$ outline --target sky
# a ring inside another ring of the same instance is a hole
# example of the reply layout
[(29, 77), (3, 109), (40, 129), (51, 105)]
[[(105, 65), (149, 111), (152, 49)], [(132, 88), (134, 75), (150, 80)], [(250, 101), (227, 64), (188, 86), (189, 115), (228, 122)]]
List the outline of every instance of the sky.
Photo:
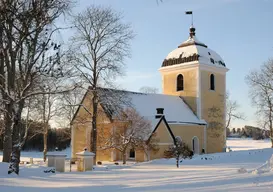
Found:
[(143, 86), (157, 87), (162, 92), (161, 77), (158, 70), (160, 67), (164, 58), (182, 42), (188, 39), (189, 28), (191, 24), (191, 16), (185, 15), (185, 11), (192, 10), (194, 15), (194, 25), (196, 28), (196, 35), (198, 39), (206, 44), (211, 49), (217, 52), (224, 60), (227, 66), (230, 70), (227, 74), (227, 90), (230, 94), (231, 99), (237, 101), (240, 106), (240, 110), (246, 116), (245, 120), (237, 121), (233, 121), (232, 126), (237, 127), (241, 127), (245, 125), (257, 125), (257, 122), (255, 113), (256, 109), (252, 104), (248, 94), (249, 88), (245, 80), (245, 76), (252, 70), (257, 69), (273, 55), (273, 27), (272, 23), (273, 13), (272, 9), (273, 5), (273, 0), (164, 0), (162, 2), (155, 0), (79, 0), (73, 10), (74, 14), (83, 10), (91, 4), (109, 6), (115, 10), (124, 14), (123, 22), (131, 23), (136, 36), (132, 42), (132, 56), (126, 60), (126, 76), (118, 79), (117, 82), (123, 88), (133, 91), (137, 91)]

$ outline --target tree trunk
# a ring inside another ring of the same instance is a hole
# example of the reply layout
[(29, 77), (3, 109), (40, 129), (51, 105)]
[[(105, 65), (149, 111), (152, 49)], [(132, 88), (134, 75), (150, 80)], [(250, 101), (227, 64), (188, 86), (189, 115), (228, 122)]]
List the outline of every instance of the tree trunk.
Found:
[(272, 120), (272, 116), (273, 110), (271, 101), (269, 97), (268, 98), (269, 112), (269, 124), (270, 134), (271, 144), (271, 148), (273, 148), (273, 126), (272, 128), (273, 125)]
[(271, 144), (271, 148), (273, 148), (273, 129), (272, 125), (273, 127), (272, 123), (272, 119), (271, 110), (270, 112), (270, 118), (269, 122), (270, 126), (270, 134)]
[(179, 156), (176, 156), (176, 165), (178, 169), (179, 167)]
[(10, 162), (10, 158), (12, 150), (12, 120), (10, 116), (12, 113), (12, 105), (10, 104), (8, 105), (6, 105), (5, 108), (7, 112), (5, 112), (4, 119), (5, 124), (4, 128), (3, 147), (3, 157), (2, 161), (5, 162)]
[(13, 112), (12, 135), (12, 145), (11, 162), (9, 168), (8, 174), (15, 173), (18, 175), (19, 173), (20, 154), (21, 148), (21, 140), (20, 136), (21, 124), (21, 115), (24, 103), (22, 102), (21, 101), (17, 108), (15, 104), (14, 107)]
[(44, 162), (46, 162), (47, 148), (47, 143), (48, 131), (48, 127), (46, 124), (44, 127), (45, 130), (44, 131), (43, 139), (44, 143), (44, 147), (43, 154)]
[(122, 152), (122, 156), (123, 164), (126, 164), (126, 160), (127, 158), (126, 154), (126, 150)]
[[(8, 174), (10, 174), (14, 172), (15, 173), (18, 175), (19, 175), (19, 171), (20, 155), (20, 144), (15, 142), (11, 142), (13, 143), (13, 147), (12, 149), (10, 165), (9, 167)], [(19, 126), (17, 125), (12, 128), (16, 129), (19, 129)], [(13, 138), (15, 138), (14, 136)], [(13, 132), (14, 134), (14, 131)]]
[(92, 104), (93, 107), (92, 122), (91, 139), (92, 139), (91, 144), (92, 142), (91, 151), (95, 154), (94, 159), (94, 164), (96, 164), (96, 160), (97, 144), (97, 119), (98, 105), (97, 96), (96, 89), (93, 93)]

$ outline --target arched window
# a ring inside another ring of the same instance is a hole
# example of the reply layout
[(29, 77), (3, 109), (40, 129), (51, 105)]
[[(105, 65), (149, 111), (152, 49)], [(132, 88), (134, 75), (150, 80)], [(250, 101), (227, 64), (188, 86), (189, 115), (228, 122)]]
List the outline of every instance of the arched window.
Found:
[(215, 78), (214, 74), (211, 74), (210, 77), (210, 90), (215, 90)]
[(184, 89), (184, 79), (182, 74), (179, 74), (177, 77), (177, 91), (185, 90)]
[(195, 154), (199, 154), (200, 153), (199, 148), (199, 140), (197, 136), (194, 136), (192, 139), (192, 150), (194, 153)]

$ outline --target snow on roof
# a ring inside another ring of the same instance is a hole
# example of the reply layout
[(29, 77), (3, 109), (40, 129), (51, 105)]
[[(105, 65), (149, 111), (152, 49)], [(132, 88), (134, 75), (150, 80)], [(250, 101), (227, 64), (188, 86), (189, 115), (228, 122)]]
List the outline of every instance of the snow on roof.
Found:
[(186, 39), (186, 41), (181, 44), (184, 45), (182, 44), (192, 43), (196, 43), (206, 45), (204, 43), (198, 40), (196, 36), (192, 36), (194, 37), (189, 37), (187, 41)]
[(169, 53), (163, 62), (162, 67), (167, 67), (171, 65), (176, 65), (184, 63), (192, 62), (193, 61), (197, 61), (201, 64), (212, 65), (219, 67), (225, 67), (225, 64), (222, 58), (214, 51), (208, 48), (208, 46), (198, 40), (195, 34), (195, 29), (192, 25), (190, 28), (190, 34), (189, 38), (180, 45), (179, 44), (178, 48)]
[(191, 44), (187, 46), (180, 47), (174, 50), (167, 55), (166, 60), (171, 59), (177, 59), (182, 56), (183, 57), (187, 57), (191, 56), (195, 54), (199, 55), (199, 59), (198, 59), (200, 64), (216, 65), (220, 67), (225, 67), (223, 66), (224, 62), (223, 59), (214, 51), (204, 46), (198, 45), (201, 44), (203, 44), (197, 40), (195, 36), (194, 38), (190, 38), (182, 44), (182, 45), (185, 43), (195, 42), (199, 44), (192, 44)]
[(156, 115), (156, 108), (164, 108), (164, 114), (167, 121), (191, 122), (194, 123), (203, 123), (205, 122), (199, 120), (197, 117), (179, 96), (175, 96), (160, 94), (133, 94), (129, 96), (132, 98), (132, 102), (135, 108), (141, 115), (145, 116)]
[(95, 154), (86, 150), (76, 153), (76, 155), (83, 156), (95, 156)]
[[(133, 92), (117, 90), (113, 89), (106, 89), (100, 88), (100, 101), (104, 107), (106, 111), (110, 111), (112, 116), (117, 114), (113, 111), (117, 111), (114, 109), (119, 109), (115, 106), (118, 106), (123, 109), (127, 107), (130, 108), (134, 108), (141, 116), (146, 117), (150, 117), (155, 116), (157, 112), (155, 108), (164, 108), (164, 114), (167, 121), (184, 123), (193, 124), (204, 124), (205, 122), (197, 117), (188, 106), (184, 103), (183, 99), (178, 96), (167, 95), (161, 94), (149, 94)], [(123, 102), (122, 100), (118, 98), (122, 98)], [(155, 120), (153, 123), (157, 122)], [(113, 101), (113, 97), (115, 98)], [(151, 118), (148, 119), (151, 120)]]

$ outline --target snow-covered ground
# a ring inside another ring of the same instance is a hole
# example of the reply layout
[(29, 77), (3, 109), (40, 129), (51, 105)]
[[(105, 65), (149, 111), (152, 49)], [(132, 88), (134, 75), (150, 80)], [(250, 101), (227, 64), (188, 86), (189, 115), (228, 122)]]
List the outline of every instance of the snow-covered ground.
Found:
[(270, 139), (262, 140), (254, 140), (251, 138), (247, 138), (243, 139), (239, 138), (228, 138), (227, 142), (227, 146), (231, 148), (233, 151), (244, 150), (256, 149), (269, 148), (271, 147), (271, 143)]
[[(273, 191), (273, 172), (258, 174), (253, 174), (250, 172), (271, 158), (273, 153), (273, 149), (270, 149), (270, 141), (263, 142), (259, 141), (236, 139), (228, 140), (228, 145), (234, 151), (227, 153), (222, 153), (196, 156), (191, 160), (184, 160), (178, 170), (175, 166), (175, 161), (172, 159), (168, 160), (164, 159), (156, 160), (149, 162), (132, 164), (125, 166), (117, 166), (112, 163), (102, 166), (95, 167), (94, 171), (82, 173), (75, 172), (55, 173), (44, 173), (43, 170), (49, 169), (40, 165), (27, 165), (21, 166), (20, 176), (7, 175), (8, 164), (0, 163), (0, 192), (13, 192), (17, 191), (24, 192), (33, 192), (58, 191), (71, 192), (77, 190), (82, 192), (89, 191), (104, 192), (113, 191), (127, 191), (131, 192), (140, 191), (154, 191), (161, 192), (166, 191), (170, 192), (175, 191), (253, 191)], [(244, 168), (250, 173), (238, 173), (238, 168)], [(36, 153), (27, 152), (28, 154), (39, 158), (43, 156)], [(242, 148), (245, 151), (237, 151)]]
[[(43, 152), (35, 151), (23, 151), (22, 153), (21, 151), (21, 156), (20, 160), (23, 161), (29, 161), (30, 159), (30, 157), (32, 157), (34, 161), (39, 161), (43, 159)], [(61, 152), (64, 153), (65, 153), (69, 159), (71, 156), (71, 150), (72, 149), (68, 148), (63, 151)], [(2, 153), (0, 150), (0, 162), (2, 162)]]

